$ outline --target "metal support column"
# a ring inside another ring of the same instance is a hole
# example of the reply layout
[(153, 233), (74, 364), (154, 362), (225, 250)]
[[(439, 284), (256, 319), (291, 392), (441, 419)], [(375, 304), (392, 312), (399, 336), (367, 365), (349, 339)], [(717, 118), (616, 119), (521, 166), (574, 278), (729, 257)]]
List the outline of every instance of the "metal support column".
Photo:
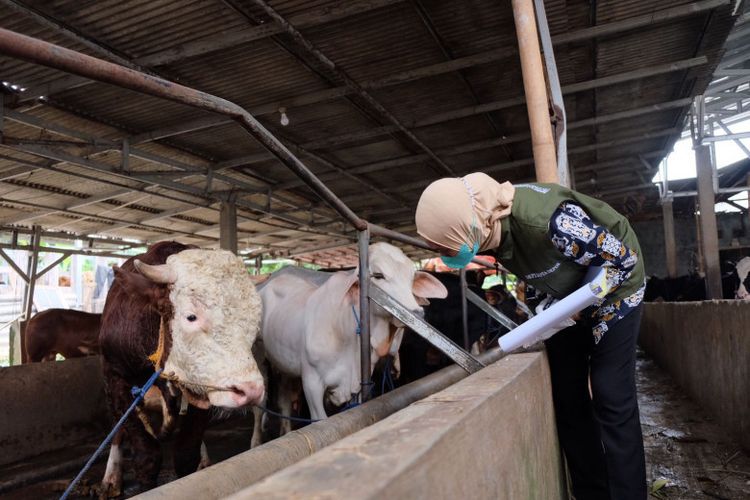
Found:
[(545, 77), (541, 59), (540, 48), (534, 12), (533, 0), (512, 0), (513, 11), (522, 69), (524, 87), (532, 139), (532, 144), (537, 182), (559, 182), (555, 149), (552, 133), (549, 111)]
[(237, 233), (237, 220), (236, 205), (232, 202), (222, 201), (220, 211), (220, 248), (230, 251), (237, 254), (238, 250)]
[(370, 288), (369, 253), (370, 233), (369, 228), (358, 232), (358, 239), (359, 263), (359, 320), (360, 324), (361, 388), (361, 401), (363, 402), (370, 398), (370, 390), (373, 384), (371, 377), (370, 314), (370, 298), (369, 296)]
[(552, 101), (558, 119), (555, 129), (555, 135), (559, 134), (557, 141), (557, 160), (558, 182), (562, 185), (568, 187), (573, 186), (567, 158), (567, 121), (562, 91), (557, 70), (555, 57), (543, 0), (534, 0), (537, 20), (547, 73)]
[(718, 232), (715, 211), (715, 196), (713, 187), (710, 146), (705, 145), (698, 145), (694, 147), (696, 160), (700, 217), (702, 252), (705, 264), (707, 299), (722, 299), (721, 273), (720, 268)]
[(669, 278), (677, 278), (677, 263), (676, 244), (674, 224), (673, 205), (673, 199), (670, 196), (662, 201), (663, 221), (666, 258), (667, 274)]
[(467, 291), (466, 268), (462, 268), (460, 271), (461, 304), (462, 306), (462, 324), (463, 342), (463, 346), (466, 351), (469, 351), (470, 345), (468, 323), (468, 314)]

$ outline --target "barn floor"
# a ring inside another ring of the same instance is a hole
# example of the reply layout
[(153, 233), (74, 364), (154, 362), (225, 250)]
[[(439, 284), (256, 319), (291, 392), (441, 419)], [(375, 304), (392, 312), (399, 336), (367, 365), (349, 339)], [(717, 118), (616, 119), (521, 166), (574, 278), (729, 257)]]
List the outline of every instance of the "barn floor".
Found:
[[(4, 482), (12, 480), (32, 469), (37, 474), (46, 470), (45, 479), (0, 495), (3, 500), (57, 499), (97, 446), (88, 445), (51, 456), (40, 457), (32, 463), (19, 464), (15, 471), (7, 469), (0, 471), (0, 492)], [(249, 445), (252, 427), (252, 414), (242, 417), (236, 417), (213, 426), (207, 431), (205, 441), (212, 461), (217, 462), (228, 458), (249, 449)], [(98, 461), (84, 477), (79, 488), (69, 498), (80, 498), (97, 497), (97, 490), (91, 486), (97, 485), (104, 473), (106, 461), (106, 453), (104, 458)], [(177, 478), (172, 471), (171, 452), (167, 445), (164, 449), (164, 458), (165, 462), (159, 477), (159, 484), (164, 484)], [(133, 481), (131, 475), (126, 474), (124, 480), (125, 498), (132, 496), (137, 492), (132, 490)], [(129, 469), (127, 458), (125, 468)]]
[[(750, 455), (740, 449), (739, 445), (694, 403), (686, 397), (661, 369), (640, 351), (637, 376), (642, 425), (646, 450), (648, 479), (653, 490), (651, 498), (672, 499), (750, 499)], [(47, 471), (45, 480), (0, 495), (4, 499), (16, 500), (57, 498), (93, 449), (93, 444), (67, 450), (64, 455), (47, 456), (14, 470), (6, 469), (0, 472), (0, 491), (5, 481), (20, 478), (24, 470)], [(216, 462), (247, 450), (252, 423), (249, 416), (220, 423), (208, 431), (206, 440), (211, 458)], [(105, 461), (101, 460), (87, 475), (75, 498), (97, 495), (92, 487), (103, 475)], [(165, 454), (165, 470), (160, 477), (160, 484), (174, 479), (169, 450)], [(128, 491), (128, 483), (132, 483), (131, 477), (125, 476), (126, 496), (133, 495), (134, 491)]]
[(750, 454), (742, 450), (736, 440), (731, 436), (682, 392), (663, 370), (642, 352), (638, 352), (637, 381), (639, 392), (640, 415), (643, 432), (646, 455), (648, 480), (652, 490), (651, 497), (666, 499), (750, 499)]

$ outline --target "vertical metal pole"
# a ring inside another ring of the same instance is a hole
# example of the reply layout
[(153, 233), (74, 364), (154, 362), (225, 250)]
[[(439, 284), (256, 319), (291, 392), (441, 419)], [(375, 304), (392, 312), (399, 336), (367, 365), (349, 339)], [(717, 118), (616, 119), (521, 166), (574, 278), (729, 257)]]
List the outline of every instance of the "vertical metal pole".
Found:
[(460, 272), (461, 306), (462, 306), (462, 327), (464, 348), (467, 352), (470, 348), (469, 343), (468, 317), (467, 288), (466, 273), (466, 269), (462, 268)]
[(369, 285), (370, 281), (369, 258), (369, 252), (370, 234), (369, 229), (359, 231), (358, 236), (359, 264), (359, 283), (360, 301), (359, 310), (360, 332), (361, 380), (361, 398), (362, 402), (368, 400), (370, 395), (370, 390), (372, 386), (371, 373), (370, 321), (370, 308)]
[(20, 339), (21, 357), (22, 363), (26, 363), (25, 332), (25, 326), (31, 317), (37, 273), (37, 268), (39, 253), (41, 234), (41, 226), (34, 226), (32, 238), (32, 253), (29, 262), (29, 267), (27, 275), (29, 278), (24, 299), (24, 319), (21, 323), (20, 334)]
[(513, 11), (522, 70), (524, 86), (532, 140), (532, 144), (537, 182), (559, 183), (556, 157), (549, 113), (545, 78), (541, 60), (540, 48), (532, 0), (512, 0)]
[(710, 147), (705, 145), (696, 145), (695, 150), (697, 172), (701, 235), (703, 255), (705, 263), (707, 299), (722, 299), (722, 293), (717, 223), (715, 212), (715, 195), (713, 189)]
[(562, 129), (557, 148), (557, 169), (560, 184), (567, 187), (572, 187), (572, 181), (568, 165), (567, 150), (567, 121), (562, 92), (556, 65), (556, 63), (543, 0), (534, 0), (540, 37), (543, 50), (552, 101), (556, 108), (559, 110)]
[(220, 248), (231, 251), (236, 255), (238, 250), (237, 233), (237, 224), (236, 205), (232, 202), (222, 201), (220, 211)]
[(673, 198), (669, 197), (662, 201), (664, 233), (666, 258), (667, 274), (669, 278), (677, 278), (677, 259), (673, 209)]

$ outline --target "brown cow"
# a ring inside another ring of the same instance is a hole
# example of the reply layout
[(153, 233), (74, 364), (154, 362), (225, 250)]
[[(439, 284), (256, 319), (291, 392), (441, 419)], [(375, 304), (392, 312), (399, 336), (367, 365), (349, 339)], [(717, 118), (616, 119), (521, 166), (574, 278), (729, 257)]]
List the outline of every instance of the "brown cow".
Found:
[[(155, 364), (164, 370), (163, 378), (158, 379), (157, 385), (171, 415), (178, 421), (174, 446), (174, 464), (179, 477), (196, 470), (201, 459), (200, 448), (211, 405), (229, 409), (257, 403), (264, 397), (264, 384), (251, 350), (259, 330), (261, 315), (261, 301), (240, 258), (227, 251), (198, 250), (175, 242), (163, 242), (153, 245), (146, 253), (130, 259), (118, 270), (104, 307), (100, 337), (107, 399), (114, 418), (120, 418), (132, 401), (131, 386), (143, 384), (154, 371)], [(148, 430), (138, 412), (126, 420), (124, 432), (133, 449), (135, 475), (140, 490), (155, 487), (161, 463), (161, 450), (157, 437)], [(102, 495), (118, 495), (122, 486), (121, 433), (113, 442), (102, 487)], [(179, 406), (184, 414), (177, 416)]]
[(67, 358), (76, 358), (100, 353), (98, 340), (101, 318), (101, 314), (96, 314), (67, 309), (48, 309), (37, 314), (30, 319), (25, 328), (25, 345), (27, 356), (26, 362), (54, 361), (58, 353)]

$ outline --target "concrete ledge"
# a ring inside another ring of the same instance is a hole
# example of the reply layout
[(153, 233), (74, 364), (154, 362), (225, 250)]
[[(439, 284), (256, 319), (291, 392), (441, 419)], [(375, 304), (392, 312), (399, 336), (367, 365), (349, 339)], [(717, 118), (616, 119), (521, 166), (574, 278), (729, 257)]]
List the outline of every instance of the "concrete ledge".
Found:
[(560, 499), (565, 497), (560, 456), (556, 436), (547, 362), (542, 353), (509, 356), (444, 390), (415, 403), (382, 421), (354, 434), (234, 495), (232, 499), (257, 498), (271, 499), (304, 498), (348, 499), (381, 498), (495, 498)]
[(54, 450), (61, 449), (90, 439), (93, 443), (104, 434), (108, 420), (105, 406), (101, 362), (99, 356), (93, 356), (56, 362), (36, 363), (0, 368), (0, 459), (1, 466)]
[(656, 303), (646, 304), (639, 341), (644, 350), (661, 366), (666, 369), (679, 385), (695, 400), (715, 416), (721, 424), (738, 437), (744, 448), (750, 450), (750, 303), (738, 301), (708, 301), (680, 303)]
[[(314, 423), (258, 447), (142, 494), (136, 498), (143, 499), (208, 498), (223, 498), (247, 487), (266, 477), (292, 465), (339, 440), (379, 421), (409, 405), (449, 386), (468, 376), (459, 366), (453, 365), (372, 400), (362, 405), (338, 414), (323, 421)], [(479, 359), (484, 363), (491, 363), (500, 358), (500, 351), (496, 349), (480, 355)]]

